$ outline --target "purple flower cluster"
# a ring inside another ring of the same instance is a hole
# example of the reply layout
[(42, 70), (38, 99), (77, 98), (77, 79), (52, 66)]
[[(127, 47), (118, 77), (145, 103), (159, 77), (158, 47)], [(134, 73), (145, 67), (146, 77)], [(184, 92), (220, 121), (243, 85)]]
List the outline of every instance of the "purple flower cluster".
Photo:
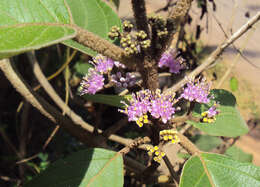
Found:
[[(94, 66), (94, 68), (90, 68), (88, 71), (88, 74), (83, 77), (83, 79), (80, 84), (81, 84), (80, 89), (80, 95), (89, 94), (94, 94), (98, 91), (102, 89), (104, 85), (104, 80), (103, 74), (105, 74), (112, 70), (114, 66), (114, 65), (118, 68), (125, 68), (125, 66), (119, 62), (113, 60), (107, 57), (101, 55), (97, 55), (97, 56), (93, 58), (93, 62), (89, 62), (92, 63)], [(126, 83), (129, 79), (130, 81), (130, 77), (126, 77)]]
[(111, 59), (107, 57), (101, 55), (97, 55), (97, 56), (93, 58), (93, 60), (95, 67), (96, 71), (97, 71), (103, 74), (106, 73), (107, 73), (112, 70), (114, 65), (114, 61)]
[(104, 77), (95, 70), (96, 69), (91, 68), (88, 70), (88, 74), (84, 76), (80, 84), (80, 95), (89, 94), (94, 94), (98, 91), (102, 89), (104, 85)]
[(187, 83), (187, 87), (184, 90), (180, 97), (190, 101), (195, 101), (199, 103), (209, 103), (210, 99), (208, 96), (209, 95), (210, 85), (205, 82), (207, 81), (203, 80), (200, 83), (199, 80), (196, 84), (194, 81), (189, 81), (191, 82)]
[(183, 62), (183, 59), (180, 57), (177, 58), (177, 53), (174, 49), (170, 49), (170, 50), (162, 54), (162, 56), (159, 61), (158, 65), (160, 68), (167, 67), (168, 67), (170, 72), (173, 73), (177, 74), (181, 72), (179, 71), (184, 68), (183, 67), (181, 63)]
[(123, 77), (121, 72), (116, 72), (118, 73), (114, 74), (111, 76), (112, 80), (111, 80), (117, 87), (121, 87), (125, 88), (133, 86), (136, 82), (136, 76), (133, 74), (128, 72), (125, 77)]
[(158, 89), (155, 94), (152, 94), (150, 90), (145, 90), (135, 93), (137, 94), (132, 94), (132, 98), (129, 101), (129, 105), (125, 103), (126, 107), (125, 110), (118, 110), (128, 115), (128, 120), (131, 121), (135, 121), (139, 127), (142, 127), (144, 123), (148, 123), (148, 111), (151, 115), (151, 116), (157, 119), (161, 119), (163, 123), (165, 123), (172, 118), (174, 113), (175, 113), (175, 109), (173, 106), (173, 98), (170, 96), (163, 96)]

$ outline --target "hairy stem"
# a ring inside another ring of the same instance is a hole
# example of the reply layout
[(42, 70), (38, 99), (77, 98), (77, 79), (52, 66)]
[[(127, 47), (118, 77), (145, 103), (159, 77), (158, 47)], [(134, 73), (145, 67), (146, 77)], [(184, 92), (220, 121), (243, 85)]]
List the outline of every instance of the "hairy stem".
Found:
[(148, 25), (146, 12), (145, 1), (143, 0), (132, 0), (132, 6), (134, 14), (135, 22), (136, 20), (136, 25), (138, 30), (143, 30), (148, 36), (149, 38), (149, 30)]

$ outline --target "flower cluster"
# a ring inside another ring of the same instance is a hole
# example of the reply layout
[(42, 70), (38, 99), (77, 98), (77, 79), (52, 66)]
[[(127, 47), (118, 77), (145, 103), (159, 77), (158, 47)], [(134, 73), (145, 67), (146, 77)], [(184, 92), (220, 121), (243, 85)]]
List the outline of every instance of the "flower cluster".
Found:
[(93, 58), (93, 60), (95, 67), (96, 71), (102, 74), (107, 73), (112, 70), (114, 65), (114, 61), (111, 59), (102, 55), (97, 55), (97, 56)]
[(214, 117), (220, 113), (220, 111), (216, 109), (217, 105), (218, 104), (214, 104), (213, 106), (209, 108), (209, 110), (202, 113), (201, 116), (203, 117), (202, 121), (208, 123), (213, 123), (216, 119), (216, 117)]
[(157, 119), (161, 119), (163, 123), (165, 123), (172, 118), (174, 113), (175, 113), (175, 109), (173, 106), (173, 98), (170, 96), (165, 96), (161, 94), (160, 90), (156, 90), (156, 94), (152, 94), (150, 90), (143, 90), (136, 93), (137, 94), (132, 94), (132, 98), (129, 100), (129, 104), (125, 103), (126, 107), (125, 110), (118, 110), (128, 115), (128, 120), (131, 121), (135, 121), (139, 127), (142, 127), (144, 123), (148, 123), (148, 112), (149, 112), (151, 116)]
[(160, 68), (167, 67), (168, 67), (170, 72), (173, 73), (177, 74), (181, 72), (179, 71), (184, 68), (183, 67), (182, 65), (183, 59), (181, 57), (177, 57), (177, 53), (174, 49), (170, 49), (170, 50), (162, 54), (162, 56), (159, 61), (158, 65)]
[(161, 131), (160, 132), (160, 139), (164, 141), (171, 141), (171, 143), (176, 143), (180, 142), (180, 140), (178, 136), (177, 135), (177, 131), (173, 130), (163, 130)]
[(149, 157), (150, 156), (153, 156), (153, 160), (159, 163), (160, 163), (161, 159), (165, 156), (165, 152), (164, 152), (158, 149), (160, 148), (157, 146), (151, 147), (153, 146), (147, 146), (146, 148), (148, 152)]
[(94, 69), (89, 67), (88, 74), (84, 76), (80, 84), (80, 95), (89, 94), (94, 94), (98, 91), (102, 89), (104, 85), (104, 77), (100, 74)]
[(210, 86), (211, 85), (207, 84), (205, 79), (202, 80), (195, 83), (195, 82), (190, 80), (180, 97), (186, 99), (190, 101), (195, 101), (199, 103), (209, 103), (210, 100), (209, 95)]
[(136, 76), (133, 74), (128, 72), (125, 77), (123, 77), (121, 72), (117, 72), (117, 73), (112, 75), (111, 77), (112, 79), (111, 81), (118, 87), (125, 87), (123, 88), (132, 87), (134, 84), (135, 86), (136, 80)]
[(90, 68), (88, 71), (88, 74), (84, 76), (80, 84), (80, 95), (89, 94), (94, 94), (98, 91), (102, 89), (104, 85), (104, 81), (105, 79), (103, 75), (104, 74), (105, 74), (112, 70), (115, 65), (118, 68), (125, 68), (125, 66), (119, 62), (113, 60), (107, 57), (101, 55), (97, 55), (97, 56), (93, 58), (93, 62), (89, 62), (94, 65), (94, 68)]
[(135, 94), (133, 92), (132, 97), (129, 101), (130, 104), (129, 105), (125, 103), (124, 103), (126, 106), (125, 110), (123, 110), (119, 109), (119, 111), (128, 115), (128, 121), (135, 121), (139, 127), (142, 127), (144, 123), (148, 123), (148, 117), (147, 113), (149, 110), (150, 96), (151, 94), (149, 90), (144, 90), (140, 91)]

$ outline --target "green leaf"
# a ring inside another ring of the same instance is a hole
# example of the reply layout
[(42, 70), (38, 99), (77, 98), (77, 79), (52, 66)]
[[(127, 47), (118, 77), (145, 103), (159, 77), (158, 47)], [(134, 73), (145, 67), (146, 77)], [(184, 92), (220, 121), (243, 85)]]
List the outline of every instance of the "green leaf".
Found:
[(231, 146), (233, 147), (228, 148), (225, 153), (226, 155), (231, 157), (232, 159), (242, 162), (249, 162), (251, 163), (253, 159), (253, 155), (251, 154), (246, 153), (239, 148), (235, 146)]
[(73, 67), (76, 72), (76, 74), (80, 77), (81, 77), (85, 76), (88, 72), (89, 68), (94, 68), (92, 67), (94, 66), (89, 63), (79, 61), (75, 63), (74, 67)]
[[(107, 4), (100, 0), (66, 0), (71, 11), (73, 19), (76, 25), (77, 25), (87, 30), (96, 34), (105, 39), (109, 40), (108, 36), (107, 35), (110, 30), (112, 26), (119, 26), (121, 29), (121, 22), (118, 16), (117, 15)], [(62, 43), (78, 50), (91, 56), (95, 56), (97, 53), (90, 49), (74, 41), (70, 40)]]
[(63, 187), (67, 186), (74, 187), (98, 187), (96, 186), (109, 187), (113, 186), (118, 187), (123, 187), (123, 163), (121, 155), (115, 152), (106, 150), (104, 149), (96, 148), (94, 149), (89, 149), (73, 153), (69, 156), (67, 158), (61, 159), (52, 164), (44, 171), (34, 178), (28, 183), (24, 186), (27, 187)]
[(95, 95), (85, 94), (86, 95), (81, 96), (85, 99), (89, 101), (91, 101), (97, 103), (106, 104), (112, 106), (123, 108), (126, 106), (122, 103), (120, 102), (122, 101), (127, 103), (129, 101), (126, 99), (129, 99), (130, 95), (123, 96), (113, 95), (96, 94)]
[(222, 89), (216, 89), (211, 91), (211, 93), (214, 97), (214, 98), (210, 104), (196, 104), (193, 112), (193, 116), (197, 117), (201, 117), (201, 113), (208, 110), (213, 104), (214, 102), (218, 102), (219, 104), (218, 110), (219, 108), (220, 112), (221, 113), (216, 116), (216, 121), (212, 123), (203, 123), (199, 122), (199, 123), (192, 121), (188, 121), (188, 123), (205, 132), (210, 135), (217, 136), (235, 137), (248, 133), (248, 129), (247, 125), (241, 116), (239, 112), (236, 107), (236, 100), (232, 93)]
[(188, 159), (192, 156), (191, 155), (187, 153), (184, 153), (178, 152), (177, 155), (179, 158)]
[(200, 150), (205, 151), (210, 151), (218, 146), (222, 143), (221, 139), (217, 137), (206, 135), (197, 135), (191, 139)]
[[(185, 164), (181, 176), (180, 187), (189, 187), (193, 186), (212, 187), (211, 183), (217, 187), (229, 187), (233, 186), (237, 187), (252, 186), (260, 186), (260, 167), (255, 166), (249, 163), (241, 163), (222, 155), (207, 153), (201, 153), (201, 159), (197, 156), (191, 157)], [(203, 166), (204, 163), (205, 169)]]
[(238, 80), (234, 77), (233, 76), (230, 80), (230, 87), (232, 91), (236, 91), (238, 88)]
[(28, 51), (41, 48), (73, 38), (76, 34), (75, 30), (65, 24), (69, 24), (69, 14), (63, 0), (0, 0), (0, 37), (1, 41), (0, 48), (0, 58), (4, 58), (19, 54)]

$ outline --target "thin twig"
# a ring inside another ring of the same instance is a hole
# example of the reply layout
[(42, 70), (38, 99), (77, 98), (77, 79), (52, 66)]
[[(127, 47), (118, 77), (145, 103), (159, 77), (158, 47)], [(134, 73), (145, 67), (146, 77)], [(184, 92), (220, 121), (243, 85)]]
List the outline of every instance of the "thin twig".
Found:
[[(258, 69), (260, 69), (260, 67), (257, 66), (252, 62), (243, 54), (243, 50), (237, 48), (235, 44), (232, 44), (233, 48), (235, 49), (237, 53), (239, 53), (242, 58), (248, 63), (254, 67)], [(216, 22), (222, 31), (226, 38), (227, 40), (228, 36), (225, 31), (220, 22), (214, 14), (212, 14), (213, 17)]]
[[(210, 65), (215, 62), (218, 58), (223, 52), (227, 47), (239, 38), (245, 33), (252, 28), (252, 26), (260, 20), (260, 11), (245, 24), (235, 33), (228, 39), (222, 44), (213, 52), (211, 54), (204, 62), (189, 74), (188, 77), (194, 77), (196, 76), (204, 70)], [(176, 84), (174, 85), (170, 88), (165, 91), (165, 94), (170, 94), (175, 92), (188, 82), (188, 81), (189, 80), (184, 78)]]
[(177, 173), (175, 172), (173, 167), (170, 161), (167, 156), (166, 154), (163, 158), (164, 161), (170, 173), (174, 180), (175, 185), (178, 186), (178, 184), (179, 178)]
[(243, 50), (246, 48), (247, 44), (253, 33), (252, 31), (249, 36), (246, 39), (241, 49), (239, 50), (240, 52), (238, 53), (233, 61), (225, 72), (225, 73), (222, 77), (218, 84), (217, 84), (216, 88), (220, 88), (221, 86), (230, 74), (234, 68), (238, 61), (240, 56), (241, 56)]
[(113, 125), (104, 131), (103, 134), (104, 137), (109, 137), (110, 135), (115, 133), (119, 130), (124, 126), (127, 124), (128, 120), (126, 117), (124, 117), (121, 119)]
[(91, 126), (88, 124), (83, 124), (75, 123), (71, 120), (70, 119), (65, 117), (52, 106), (41, 97), (32, 90), (28, 84), (24, 81), (22, 77), (9, 60), (10, 59), (2, 59), (4, 60), (0, 60), (0, 68), (4, 73), (7, 78), (18, 92), (31, 104), (36, 108), (45, 116), (49, 119), (56, 124), (59, 124), (63, 126), (63, 128), (67, 129), (69, 133), (70, 133), (78, 139), (83, 142), (89, 145), (93, 139), (91, 139), (89, 135), (91, 135), (88, 130)]

